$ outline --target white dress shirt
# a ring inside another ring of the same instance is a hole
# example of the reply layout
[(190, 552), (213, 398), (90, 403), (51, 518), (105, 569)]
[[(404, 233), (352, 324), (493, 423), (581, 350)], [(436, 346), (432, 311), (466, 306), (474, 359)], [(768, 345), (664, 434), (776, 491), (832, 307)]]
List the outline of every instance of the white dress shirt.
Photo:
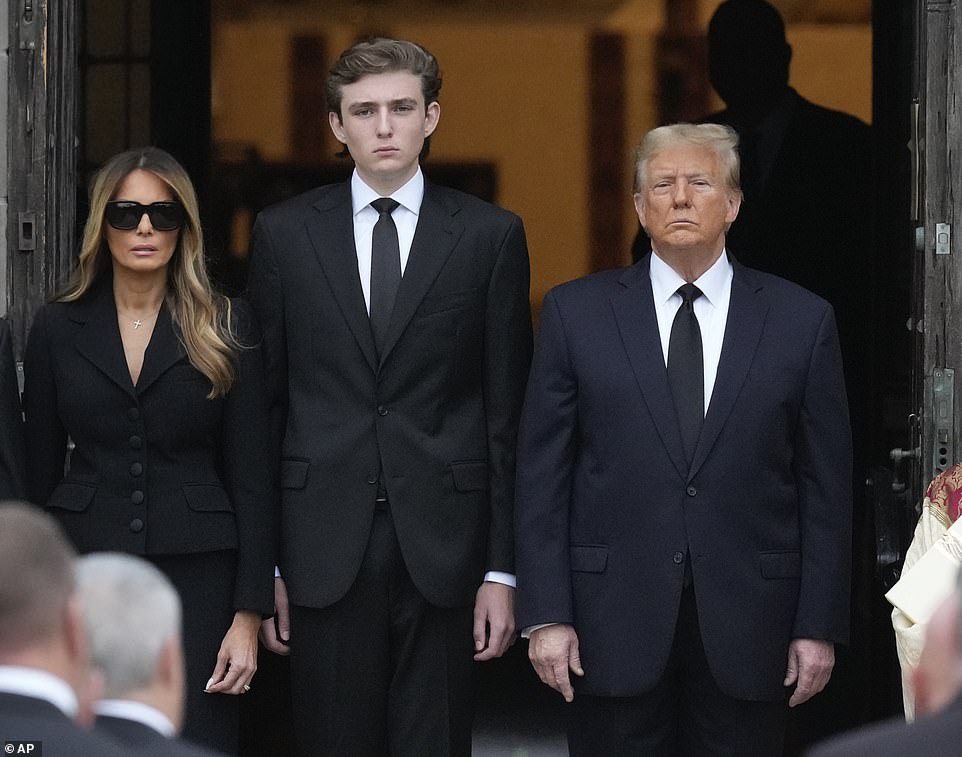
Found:
[[(702, 333), (705, 400), (704, 406), (707, 413), (714, 385), (721, 354), (730, 301), (733, 268), (724, 249), (717, 261), (693, 283), (701, 290), (702, 295), (693, 301), (693, 308)], [(671, 327), (675, 316), (683, 301), (677, 290), (687, 282), (657, 255), (656, 251), (650, 257), (650, 278), (664, 360), (667, 367)]]
[(116, 699), (106, 699), (98, 701), (95, 705), (95, 713), (99, 716), (111, 717), (138, 722), (151, 728), (167, 738), (173, 738), (176, 734), (176, 729), (172, 721), (160, 711), (153, 707), (139, 701)]
[(55, 706), (69, 718), (74, 719), (78, 712), (78, 703), (75, 693), (66, 682), (50, 673), (38, 669), (15, 666), (0, 666), (0, 692), (45, 700)]

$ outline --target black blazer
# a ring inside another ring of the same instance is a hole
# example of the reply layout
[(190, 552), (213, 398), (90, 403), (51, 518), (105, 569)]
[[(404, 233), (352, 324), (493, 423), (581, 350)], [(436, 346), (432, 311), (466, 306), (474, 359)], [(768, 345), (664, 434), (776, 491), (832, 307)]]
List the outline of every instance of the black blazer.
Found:
[(357, 269), (350, 183), (319, 188), (260, 213), (253, 232), (249, 294), (262, 329), (280, 466), (282, 529), (282, 567), (292, 603), (321, 608), (338, 600), (351, 587), (364, 555), (373, 519), (379, 466), (382, 462), (396, 534), (409, 572), (420, 592), (435, 606), (470, 605), (486, 570), (514, 572), (512, 517), (516, 429), (531, 350), (528, 255), (520, 218), (468, 195), (426, 182), (417, 228), (395, 306), (384, 352), (378, 361)]
[(116, 717), (98, 716), (95, 725), (96, 731), (107, 735), (123, 745), (128, 754), (134, 754), (143, 757), (150, 755), (158, 757), (217, 757), (224, 754), (200, 747), (178, 738), (168, 738), (146, 725), (137, 721)]
[(648, 691), (660, 680), (671, 650), (683, 586), (685, 555), (688, 551), (701, 632), (709, 665), (723, 692), (743, 700), (782, 699), (788, 647), (792, 637), (845, 641), (848, 635), (851, 508), (851, 445), (840, 357), (832, 310), (825, 301), (788, 282), (735, 264), (726, 329), (714, 388), (691, 466), (686, 465), (660, 340), (646, 258), (631, 268), (600, 273), (554, 288), (545, 299), (519, 437), (517, 511), (519, 627), (558, 621), (575, 625), (586, 675), (575, 684), (588, 694), (625, 697)]
[(7, 693), (0, 693), (0, 742), (29, 741), (42, 741), (44, 757), (126, 757), (130, 752), (109, 738), (84, 730), (65, 715), (55, 706), (46, 700)]
[(6, 318), (0, 318), (0, 500), (25, 498), (27, 494), (23, 444), (24, 446), (22, 415), (19, 390), (16, 372), (10, 321)]
[(920, 717), (909, 725), (901, 718), (861, 729), (830, 739), (807, 753), (808, 757), (946, 757), (959, 754), (962, 741), (962, 695), (939, 712)]
[[(273, 610), (274, 495), (268, 455), (268, 425), (261, 355), (252, 318), (246, 303), (234, 303), (234, 321), (246, 347), (238, 352), (235, 381), (226, 398), (206, 399), (211, 383), (189, 363), (165, 304), (160, 310), (136, 388), (132, 384), (123, 351), (109, 280), (78, 302), (46, 304), (37, 314), (29, 336), (25, 359), (25, 404), (29, 486), (32, 499), (56, 516), (80, 551), (114, 550), (143, 555), (164, 555), (234, 549), (238, 551), (234, 607), (269, 614)], [(68, 435), (75, 445), (64, 475)]]

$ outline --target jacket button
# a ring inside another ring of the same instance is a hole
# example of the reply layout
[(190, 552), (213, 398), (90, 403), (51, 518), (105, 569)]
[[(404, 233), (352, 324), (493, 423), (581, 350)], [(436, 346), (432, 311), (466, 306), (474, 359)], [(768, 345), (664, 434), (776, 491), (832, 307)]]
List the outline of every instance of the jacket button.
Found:
[(686, 490), (687, 495), (691, 497), (695, 497), (697, 495), (697, 491), (696, 487), (692, 486), (688, 486)]
[(131, 448), (137, 450), (141, 449), (143, 445), (143, 441), (141, 437), (136, 435), (134, 435), (129, 438), (129, 444)]
[(136, 407), (131, 407), (127, 412), (127, 417), (132, 421), (137, 421), (140, 417), (139, 409)]
[(137, 505), (142, 504), (145, 498), (143, 490), (136, 490), (132, 492), (130, 499), (133, 504)]
[(143, 467), (142, 463), (138, 462), (133, 462), (130, 467), (130, 472), (132, 476), (137, 477), (141, 475), (143, 471)]
[(389, 412), (388, 409), (383, 406), (378, 406), (377, 411), (378, 415), (383, 417), (384, 416), (388, 415)]
[(673, 556), (673, 563), (681, 565), (684, 561), (684, 552), (676, 551)]
[(137, 517), (130, 522), (129, 527), (132, 533), (138, 533), (142, 531), (144, 527), (144, 524), (142, 520)]
[(377, 476), (372, 476), (368, 477), (367, 482), (370, 485), (375, 485), (379, 482)]

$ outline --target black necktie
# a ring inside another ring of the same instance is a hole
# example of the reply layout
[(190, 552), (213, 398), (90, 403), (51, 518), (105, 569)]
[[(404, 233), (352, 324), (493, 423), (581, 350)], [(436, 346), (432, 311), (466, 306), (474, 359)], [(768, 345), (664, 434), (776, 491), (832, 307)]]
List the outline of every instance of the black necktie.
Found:
[(682, 437), (687, 463), (691, 463), (695, 446), (704, 420), (704, 384), (703, 351), (700, 327), (693, 308), (693, 301), (703, 294), (694, 284), (686, 283), (677, 290), (683, 301), (675, 316), (670, 333), (668, 357), (668, 375)]
[(370, 321), (379, 357), (383, 349), (401, 277), (400, 250), (397, 229), (391, 214), (400, 204), (391, 198), (380, 198), (370, 203), (380, 215), (373, 229), (370, 304)]

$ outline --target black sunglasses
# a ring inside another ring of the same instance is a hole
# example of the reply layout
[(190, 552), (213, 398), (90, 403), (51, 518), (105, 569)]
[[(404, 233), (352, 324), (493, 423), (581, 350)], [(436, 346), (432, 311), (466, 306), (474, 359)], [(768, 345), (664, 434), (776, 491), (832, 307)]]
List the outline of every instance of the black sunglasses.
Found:
[(105, 211), (105, 219), (109, 225), (119, 230), (132, 230), (138, 227), (144, 214), (147, 214), (151, 225), (156, 231), (170, 231), (180, 228), (184, 221), (185, 213), (183, 206), (179, 202), (169, 201), (156, 202), (148, 205), (130, 201), (112, 201), (107, 203)]

